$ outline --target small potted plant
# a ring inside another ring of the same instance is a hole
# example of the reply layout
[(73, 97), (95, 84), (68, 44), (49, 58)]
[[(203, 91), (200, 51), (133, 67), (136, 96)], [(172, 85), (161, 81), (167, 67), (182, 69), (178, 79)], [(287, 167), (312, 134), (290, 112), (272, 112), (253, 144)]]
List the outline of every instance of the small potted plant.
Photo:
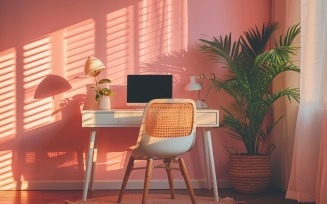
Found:
[(99, 104), (99, 109), (110, 109), (110, 96), (112, 96), (116, 94), (116, 93), (112, 91), (109, 87), (109, 83), (111, 83), (111, 80), (106, 78), (98, 81), (96, 79), (95, 87), (93, 87), (95, 90), (95, 99)]
[(100, 84), (107, 84), (111, 83), (111, 80), (109, 79), (102, 79), (97, 82), (96, 80), (96, 85), (95, 90), (96, 94), (95, 97), (96, 101), (99, 101), (100, 97), (103, 96), (111, 96), (117, 94), (110, 89), (111, 88), (105, 87), (100, 87)]

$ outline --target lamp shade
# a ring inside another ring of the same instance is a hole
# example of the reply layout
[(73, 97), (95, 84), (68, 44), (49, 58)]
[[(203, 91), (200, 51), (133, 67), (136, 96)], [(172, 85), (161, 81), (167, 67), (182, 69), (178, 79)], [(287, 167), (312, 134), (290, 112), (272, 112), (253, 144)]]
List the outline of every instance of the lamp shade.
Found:
[(97, 58), (92, 56), (88, 57), (85, 63), (84, 70), (85, 75), (88, 76), (93, 76), (93, 77), (97, 76), (100, 72), (106, 68), (102, 62)]
[(35, 92), (34, 95), (34, 99), (40, 99), (45, 98), (59, 94), (64, 92), (72, 88), (69, 82), (61, 76), (55, 75), (49, 74), (51, 75), (47, 75), (40, 83), (37, 87)]
[(202, 89), (202, 85), (196, 81), (196, 76), (192, 75), (190, 77), (190, 82), (185, 88), (185, 90), (190, 91), (195, 91), (200, 90)]

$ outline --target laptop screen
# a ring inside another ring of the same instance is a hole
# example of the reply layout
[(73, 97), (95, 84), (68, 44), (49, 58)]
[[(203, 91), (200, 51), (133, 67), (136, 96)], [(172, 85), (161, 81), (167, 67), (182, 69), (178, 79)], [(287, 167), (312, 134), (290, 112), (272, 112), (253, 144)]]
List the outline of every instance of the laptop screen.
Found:
[(153, 99), (166, 98), (172, 98), (173, 84), (173, 80), (172, 75), (127, 75), (127, 105), (132, 106), (144, 106)]

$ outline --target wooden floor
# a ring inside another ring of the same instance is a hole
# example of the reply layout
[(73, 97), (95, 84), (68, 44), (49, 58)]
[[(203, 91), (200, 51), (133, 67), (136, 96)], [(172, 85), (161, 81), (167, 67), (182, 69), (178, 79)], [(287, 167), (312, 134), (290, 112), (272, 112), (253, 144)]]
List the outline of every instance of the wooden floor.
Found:
[[(43, 204), (64, 203), (64, 200), (80, 200), (82, 196), (82, 191), (0, 191), (0, 204)], [(285, 193), (278, 190), (270, 190), (264, 193), (251, 195), (245, 194), (236, 193), (231, 189), (219, 189), (219, 197), (231, 197), (239, 201), (244, 201), (248, 204), (297, 204), (298, 202), (291, 200), (285, 199)], [(97, 197), (109, 195), (118, 195), (119, 191), (117, 190), (99, 190), (97, 191), (89, 192), (88, 195), (89, 198), (93, 197)], [(201, 190), (195, 190), (195, 196), (212, 196), (212, 192), (206, 189)], [(150, 193), (166, 193), (169, 195), (169, 190), (150, 190), (149, 194)], [(126, 193), (142, 193), (142, 190), (127, 190)], [(181, 194), (187, 194), (187, 190), (176, 190), (176, 193)]]

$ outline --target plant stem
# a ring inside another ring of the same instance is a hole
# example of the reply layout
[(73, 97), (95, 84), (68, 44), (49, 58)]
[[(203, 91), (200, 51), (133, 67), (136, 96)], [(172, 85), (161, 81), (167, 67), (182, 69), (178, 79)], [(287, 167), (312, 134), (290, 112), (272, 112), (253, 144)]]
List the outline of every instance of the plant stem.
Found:
[(94, 76), (95, 78), (96, 90), (98, 90), (98, 86), (97, 77), (96, 75)]

